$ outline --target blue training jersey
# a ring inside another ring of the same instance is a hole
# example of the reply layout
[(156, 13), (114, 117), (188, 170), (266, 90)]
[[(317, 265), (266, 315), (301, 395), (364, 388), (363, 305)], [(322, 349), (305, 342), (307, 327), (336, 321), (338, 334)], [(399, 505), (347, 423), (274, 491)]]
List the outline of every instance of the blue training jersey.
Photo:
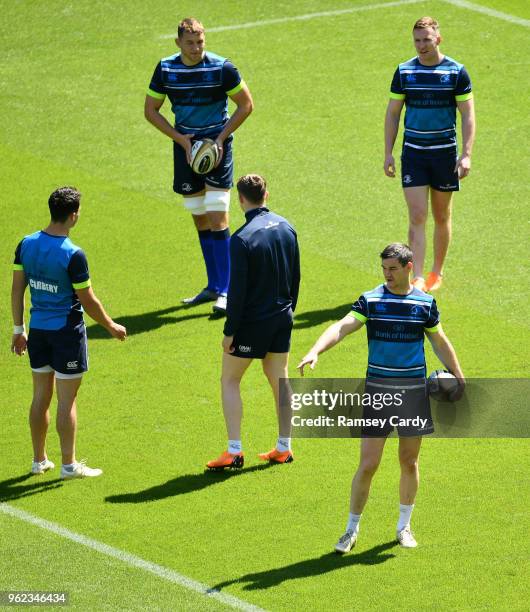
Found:
[(84, 252), (66, 236), (53, 236), (41, 230), (24, 238), (17, 247), (13, 266), (14, 270), (23, 270), (30, 289), (32, 307), (31, 308), (30, 328), (46, 330), (58, 330), (67, 327), (75, 327), (83, 322), (83, 309), (74, 290), (86, 288), (91, 285), (87, 261)]
[(351, 315), (366, 324), (369, 350), (367, 376), (371, 377), (412, 378), (426, 378), (426, 371), (424, 348), (424, 332), (435, 333), (439, 328), (439, 315), (434, 297), (416, 288), (406, 295), (399, 295), (391, 292), (383, 284), (370, 291), (363, 293), (353, 305)]
[(417, 149), (454, 153), (457, 145), (456, 136), (456, 102), (472, 99), (471, 82), (469, 76), (463, 65), (445, 55), (441, 63), (435, 66), (423, 66), (416, 57), (400, 64), (396, 70), (392, 81), (390, 97), (393, 99), (404, 100), (406, 105), (404, 139), (403, 145)]
[(215, 137), (221, 132), (228, 119), (228, 96), (238, 93), (243, 87), (243, 83), (236, 67), (225, 58), (210, 52), (205, 52), (203, 59), (197, 64), (190, 66), (183, 64), (180, 53), (164, 58), (156, 66), (147, 94), (152, 97), (163, 100), (167, 94), (170, 100), (175, 119), (175, 128), (182, 134), (192, 133), (200, 137)]

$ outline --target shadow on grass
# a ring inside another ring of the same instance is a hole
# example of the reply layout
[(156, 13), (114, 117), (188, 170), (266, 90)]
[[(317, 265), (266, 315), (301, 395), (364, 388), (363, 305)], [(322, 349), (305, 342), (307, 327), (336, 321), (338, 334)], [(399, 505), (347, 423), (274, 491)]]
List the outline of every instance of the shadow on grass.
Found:
[[(178, 316), (167, 316), (182, 310), (190, 311), (193, 306), (183, 305), (179, 305), (141, 314), (119, 317), (115, 320), (120, 324), (126, 326), (128, 335), (130, 336), (154, 330), (169, 324), (175, 324), (190, 320), (207, 317), (211, 319), (220, 318), (213, 313), (201, 313), (189, 314)], [(96, 339), (113, 339), (110, 335), (104, 328), (96, 324), (87, 327), (87, 333), (89, 338)]]
[(384, 552), (397, 545), (397, 541), (390, 541), (357, 554), (339, 555), (333, 552), (327, 553), (319, 557), (305, 560), (281, 567), (254, 573), (250, 573), (238, 578), (220, 583), (211, 588), (209, 592), (217, 592), (228, 586), (238, 583), (248, 583), (242, 589), (247, 590), (268, 589), (289, 580), (319, 576), (343, 568), (358, 565), (377, 565), (394, 558), (396, 554)]
[(348, 303), (343, 305), (331, 308), (319, 310), (309, 311), (301, 313), (296, 312), (294, 320), (294, 329), (303, 329), (316, 326), (326, 322), (334, 322), (341, 319), (350, 312), (353, 303)]
[[(35, 476), (28, 473), (23, 475), (0, 482), (0, 502), (7, 502), (37, 494), (53, 489), (61, 487), (63, 483), (62, 479), (44, 480), (38, 480), (43, 476)], [(29, 479), (33, 480), (31, 484), (21, 484)]]
[(238, 478), (250, 473), (267, 469), (273, 466), (272, 464), (264, 464), (250, 467), (246, 469), (235, 471), (230, 471), (226, 470), (219, 472), (211, 471), (207, 471), (197, 474), (188, 474), (177, 477), (166, 482), (135, 493), (127, 493), (109, 496), (105, 497), (105, 501), (111, 503), (140, 503), (160, 500), (170, 497), (189, 493), (201, 490), (210, 486), (224, 482), (229, 479), (234, 478)]

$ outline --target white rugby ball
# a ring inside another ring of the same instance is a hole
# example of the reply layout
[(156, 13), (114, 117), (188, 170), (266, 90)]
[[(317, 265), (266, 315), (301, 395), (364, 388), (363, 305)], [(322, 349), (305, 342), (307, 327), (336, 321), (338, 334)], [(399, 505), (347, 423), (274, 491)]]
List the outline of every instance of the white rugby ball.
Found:
[(219, 159), (220, 149), (212, 139), (206, 138), (204, 139), (193, 142), (191, 152), (191, 161), (190, 165), (193, 171), (197, 174), (207, 174), (213, 170)]
[(444, 401), (449, 401), (452, 393), (458, 388), (459, 384), (455, 376), (446, 370), (437, 370), (430, 374), (427, 380), (428, 391), (430, 396), (437, 400)]

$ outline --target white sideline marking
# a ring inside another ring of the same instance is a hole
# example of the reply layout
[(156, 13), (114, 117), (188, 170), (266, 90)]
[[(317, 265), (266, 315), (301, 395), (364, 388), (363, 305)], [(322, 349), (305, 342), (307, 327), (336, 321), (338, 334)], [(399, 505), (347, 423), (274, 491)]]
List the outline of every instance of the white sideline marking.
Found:
[(465, 0), (444, 0), (444, 1), (457, 7), (467, 9), (493, 17), (526, 27), (530, 27), (530, 20), (525, 19), (487, 7), (475, 4)]
[[(341, 15), (375, 9), (398, 6), (422, 2), (424, 0), (394, 0), (392, 1), (366, 5), (337, 10), (325, 11), (272, 19), (252, 22), (207, 28), (207, 34), (213, 32), (220, 32), (258, 27), (294, 21), (304, 21), (316, 18)], [(163, 35), (159, 38), (166, 39), (175, 38), (175, 33)]]
[(266, 612), (260, 608), (223, 592), (212, 592), (209, 586), (199, 582), (185, 576), (173, 570), (143, 559), (132, 554), (113, 547), (80, 534), (71, 531), (59, 525), (40, 518), (20, 509), (11, 506), (5, 503), (0, 503), (0, 512), (9, 515), (34, 525), (106, 555), (117, 559), (129, 565), (151, 573), (158, 577), (198, 593), (209, 598), (217, 600), (235, 609), (247, 612)]

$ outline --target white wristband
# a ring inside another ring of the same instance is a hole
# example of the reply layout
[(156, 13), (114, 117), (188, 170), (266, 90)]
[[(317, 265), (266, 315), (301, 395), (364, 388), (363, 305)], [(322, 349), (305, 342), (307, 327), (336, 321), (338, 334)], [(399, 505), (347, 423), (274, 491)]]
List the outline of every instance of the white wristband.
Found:
[(16, 335), (24, 334), (26, 330), (25, 329), (25, 325), (23, 324), (21, 325), (14, 325), (14, 327), (13, 334)]

